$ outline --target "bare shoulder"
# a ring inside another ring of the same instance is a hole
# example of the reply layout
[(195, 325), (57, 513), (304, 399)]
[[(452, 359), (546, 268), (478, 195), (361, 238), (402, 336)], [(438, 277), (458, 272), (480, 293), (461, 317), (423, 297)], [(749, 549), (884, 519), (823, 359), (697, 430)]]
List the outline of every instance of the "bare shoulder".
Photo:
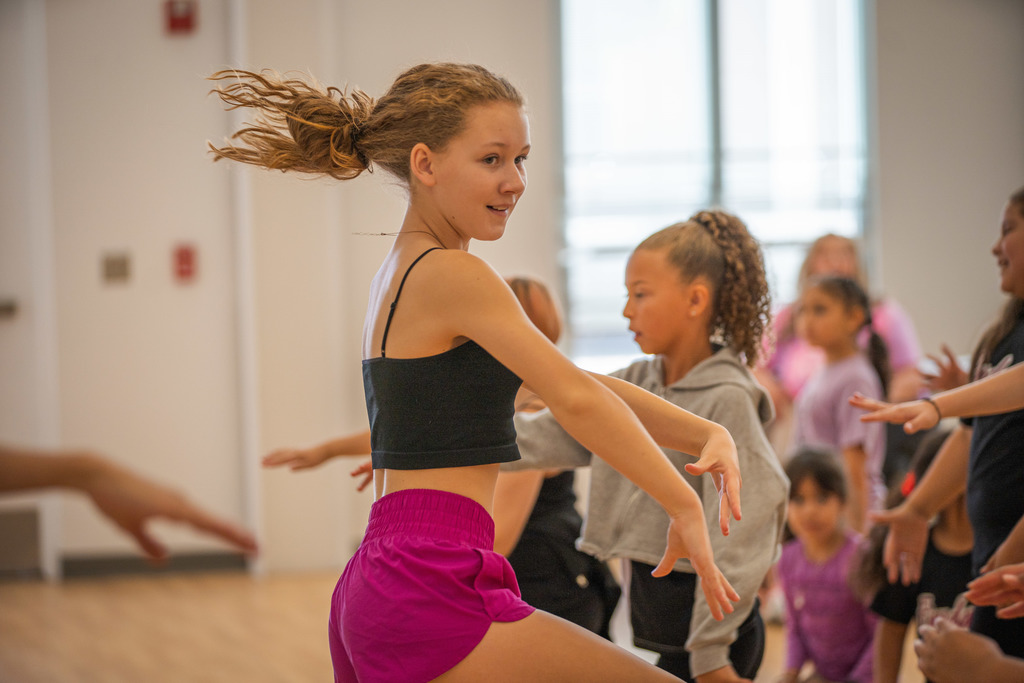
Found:
[(462, 250), (446, 250), (432, 253), (428, 271), (425, 275), (430, 278), (433, 297), (442, 308), (456, 308), (488, 306), (517, 305), (514, 296), (502, 277), (493, 267), (482, 258)]
[(475, 255), (465, 251), (454, 249), (448, 250), (439, 250), (433, 253), (433, 270), (438, 271), (434, 274), (442, 281), (448, 284), (469, 284), (490, 281), (496, 284), (503, 282), (501, 277), (495, 269), (485, 260)]

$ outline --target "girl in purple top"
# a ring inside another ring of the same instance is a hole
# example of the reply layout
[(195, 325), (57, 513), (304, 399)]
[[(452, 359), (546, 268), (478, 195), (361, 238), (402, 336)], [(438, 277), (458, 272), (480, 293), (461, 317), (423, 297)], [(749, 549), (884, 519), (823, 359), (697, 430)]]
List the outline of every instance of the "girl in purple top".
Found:
[[(860, 536), (844, 524), (844, 513), (847, 497), (846, 482), (834, 454), (823, 450), (805, 449), (794, 455), (785, 468), (791, 483), (788, 512), (788, 530), (796, 537), (785, 545), (778, 566), (778, 573), (785, 597), (787, 642), (786, 671), (780, 683), (818, 683), (835, 682), (872, 683), (873, 640), (876, 618), (856, 596), (849, 584), (851, 562), (859, 546)], [(807, 662), (813, 664), (814, 672), (803, 678), (799, 675)]]
[[(811, 282), (803, 294), (798, 312), (797, 324), (804, 338), (825, 353), (826, 365), (811, 377), (795, 404), (794, 446), (826, 446), (839, 452), (850, 489), (847, 519), (853, 529), (864, 532), (867, 510), (880, 508), (885, 495), (882, 469), (885, 456), (885, 431), (883, 425), (865, 423), (860, 420), (860, 412), (849, 404), (848, 399), (854, 392), (880, 399), (884, 396), (889, 373), (886, 346), (873, 327), (870, 303), (866, 294), (853, 279), (842, 277), (825, 277)], [(865, 327), (869, 332), (868, 353), (862, 352), (857, 337)]]

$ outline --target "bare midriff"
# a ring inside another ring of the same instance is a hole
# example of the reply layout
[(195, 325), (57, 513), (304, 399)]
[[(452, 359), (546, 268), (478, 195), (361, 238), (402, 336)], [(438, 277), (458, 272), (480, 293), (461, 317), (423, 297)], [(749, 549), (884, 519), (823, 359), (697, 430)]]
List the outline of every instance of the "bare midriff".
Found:
[(492, 514), (493, 501), (496, 481), (500, 466), (495, 464), (459, 467), (413, 470), (380, 469), (374, 471), (375, 499), (397, 491), (411, 489), (429, 489), (445, 491), (469, 498), (477, 502), (487, 510), (488, 514)]

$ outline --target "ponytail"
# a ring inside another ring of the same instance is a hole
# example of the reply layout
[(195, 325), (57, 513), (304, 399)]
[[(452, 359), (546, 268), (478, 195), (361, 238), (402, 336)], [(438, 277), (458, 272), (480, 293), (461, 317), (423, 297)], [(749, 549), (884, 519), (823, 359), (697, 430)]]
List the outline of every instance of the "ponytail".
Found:
[(242, 144), (209, 145), (215, 160), (223, 158), (272, 169), (332, 177), (343, 181), (379, 166), (407, 185), (410, 180), (409, 158), (414, 145), (421, 143), (438, 152), (465, 128), (468, 110), (476, 105), (501, 102), (523, 107), (523, 97), (510, 82), (477, 65), (438, 63), (418, 65), (401, 74), (378, 101), (358, 89), (348, 93), (333, 87), (325, 88), (311, 79), (287, 79), (271, 71), (224, 70), (209, 76), (212, 81), (231, 81), (212, 90), (226, 103), (228, 109), (247, 108), (254, 110), (254, 120), (229, 138)]
[(223, 70), (209, 76), (210, 80), (231, 82), (214, 90), (227, 105), (227, 110), (248, 107), (257, 111), (253, 121), (231, 136), (231, 140), (238, 140), (246, 146), (227, 145), (219, 148), (208, 142), (215, 159), (227, 159), (278, 170), (326, 176), (342, 180), (354, 178), (369, 168), (369, 160), (358, 148), (359, 133), (372, 112), (375, 100), (357, 89), (350, 96), (337, 89), (295, 79), (286, 79), (268, 70), (259, 74), (246, 71)]

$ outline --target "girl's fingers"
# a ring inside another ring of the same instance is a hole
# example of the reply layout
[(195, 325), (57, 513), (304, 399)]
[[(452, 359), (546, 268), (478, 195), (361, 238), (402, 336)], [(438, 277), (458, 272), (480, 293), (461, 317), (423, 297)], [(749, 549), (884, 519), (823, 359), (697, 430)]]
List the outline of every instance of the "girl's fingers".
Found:
[(997, 617), (1003, 619), (1012, 619), (1022, 617), (1024, 617), (1024, 600), (999, 609), (995, 612)]
[(858, 392), (849, 398), (850, 405), (866, 410), (875, 411), (889, 407), (889, 403), (881, 401), (877, 399), (870, 398)]
[(666, 550), (658, 565), (652, 572), (652, 576), (657, 577), (662, 577), (666, 576), (671, 572), (677, 558), (671, 555), (667, 547)]

